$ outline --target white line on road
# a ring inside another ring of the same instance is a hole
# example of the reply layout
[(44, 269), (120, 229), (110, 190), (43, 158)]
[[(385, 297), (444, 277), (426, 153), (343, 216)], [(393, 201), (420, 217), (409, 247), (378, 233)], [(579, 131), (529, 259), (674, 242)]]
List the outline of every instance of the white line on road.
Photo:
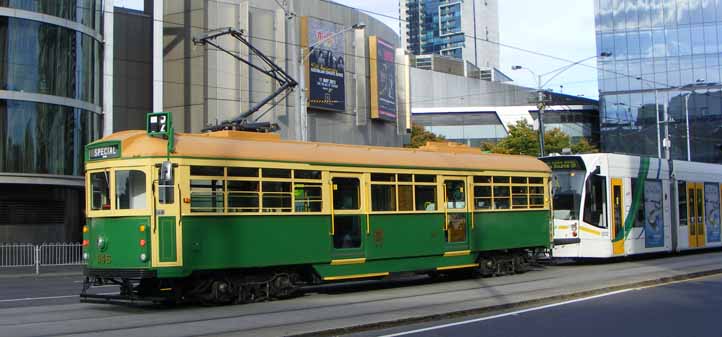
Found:
[(386, 335), (380, 336), (378, 337), (394, 337), (407, 335), (456, 326), (479, 322), (489, 320), (531, 312), (550, 308), (585, 301), (618, 294), (638, 289), (626, 289), (588, 297), (557, 303), (550, 304), (538, 307), (531, 308), (485, 317), (435, 326), (409, 331)]
[(0, 300), (0, 304), (2, 302), (19, 302), (23, 301), (44, 300), (53, 299), (68, 298), (77, 297), (80, 295), (64, 295), (62, 296), (54, 296), (44, 297), (26, 298), (8, 299)]

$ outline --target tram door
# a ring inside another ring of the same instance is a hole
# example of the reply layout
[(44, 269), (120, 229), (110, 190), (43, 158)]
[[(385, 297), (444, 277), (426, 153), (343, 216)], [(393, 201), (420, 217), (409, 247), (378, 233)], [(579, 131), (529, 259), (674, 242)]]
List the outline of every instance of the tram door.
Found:
[(333, 253), (333, 258), (360, 258), (364, 256), (363, 249), (363, 245), (365, 234), (368, 230), (367, 226), (366, 207), (363, 196), (362, 181), (362, 175), (358, 174), (337, 174), (331, 173), (331, 180), (332, 198), (331, 205), (331, 230)]
[(688, 206), (688, 213), (689, 243), (689, 248), (699, 248), (704, 247), (705, 243), (704, 205), (704, 185), (701, 183), (687, 183)]
[(613, 255), (617, 255), (624, 254), (624, 248), (625, 242), (623, 204), (623, 188), (622, 179), (611, 179), (612, 194), (611, 192), (611, 212), (613, 251)]
[(444, 177), (443, 182), (444, 191), (443, 195), (444, 199), (445, 221), (444, 227), (447, 246), (447, 251), (452, 251), (467, 250), (469, 247), (468, 233), (469, 215), (469, 207), (467, 201), (466, 177)]
[(152, 265), (162, 267), (182, 266), (183, 262), (182, 253), (182, 245), (181, 200), (183, 195), (178, 182), (178, 168), (168, 162), (168, 165), (164, 165), (154, 170), (154, 181), (153, 186), (154, 190), (153, 201), (154, 204), (152, 218), (151, 235)]

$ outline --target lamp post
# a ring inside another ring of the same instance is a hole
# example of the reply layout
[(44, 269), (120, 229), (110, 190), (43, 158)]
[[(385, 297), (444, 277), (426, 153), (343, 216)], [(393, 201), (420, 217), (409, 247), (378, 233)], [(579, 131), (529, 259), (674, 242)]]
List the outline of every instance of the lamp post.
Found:
[[(523, 69), (529, 71), (534, 76), (537, 81), (537, 107), (539, 111), (539, 115), (538, 119), (539, 123), (539, 133), (540, 153), (540, 157), (545, 156), (544, 133), (544, 124), (543, 117), (546, 106), (543, 87), (545, 86), (558, 76), (574, 66), (589, 60), (599, 57), (608, 57), (612, 56), (612, 52), (603, 52), (598, 55), (591, 56), (545, 73), (538, 75), (531, 69), (517, 65), (511, 67), (512, 70), (519, 70)], [(542, 82), (543, 76), (554, 75), (544, 82)]]
[(678, 88), (690, 91), (685, 95), (685, 117), (686, 131), (687, 153), (687, 161), (691, 161), (691, 144), (690, 135), (689, 112), (689, 98), (691, 94), (695, 93), (695, 89), (700, 85), (705, 85), (705, 79), (698, 79), (692, 84), (688, 84)]
[[(657, 146), (658, 158), (662, 158), (662, 154), (661, 150), (662, 146), (661, 141), (661, 132), (660, 127), (659, 110), (658, 93), (658, 89), (654, 87), (655, 101), (655, 106), (656, 116), (655, 118), (656, 122), (657, 142)], [(636, 77), (637, 81), (638, 79), (642, 85), (645, 83), (644, 79), (641, 77)]]
[(305, 61), (309, 56), (314, 48), (331, 39), (339, 35), (347, 32), (351, 30), (361, 30), (367, 26), (363, 23), (357, 23), (332, 34), (312, 44), (307, 47), (308, 51), (304, 53), (303, 48), (301, 48), (300, 57), (299, 76), (298, 74), (299, 82), (299, 93), (297, 101), (297, 106), (299, 107), (298, 116), (296, 119), (297, 124), (296, 129), (298, 140), (304, 141), (308, 140), (307, 123), (307, 101), (306, 90), (309, 90), (306, 86), (306, 80)]

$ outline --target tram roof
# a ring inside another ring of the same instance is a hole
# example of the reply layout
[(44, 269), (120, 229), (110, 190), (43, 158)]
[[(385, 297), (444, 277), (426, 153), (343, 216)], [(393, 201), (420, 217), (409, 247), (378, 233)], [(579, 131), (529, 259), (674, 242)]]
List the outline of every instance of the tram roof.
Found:
[[(219, 131), (210, 133), (194, 134), (176, 133), (175, 138), (175, 151), (173, 157), (194, 157), (210, 159), (242, 159), (264, 161), (272, 161), (372, 167), (396, 167), (442, 169), (515, 171), (532, 172), (550, 172), (549, 166), (532, 156), (493, 154), (482, 153), (479, 149), (453, 143), (431, 143), (419, 149), (351, 145), (327, 143), (281, 140), (279, 135), (234, 131)], [(123, 158), (166, 156), (167, 140), (149, 136), (145, 131), (137, 130), (117, 132), (96, 142), (121, 141), (121, 153)]]

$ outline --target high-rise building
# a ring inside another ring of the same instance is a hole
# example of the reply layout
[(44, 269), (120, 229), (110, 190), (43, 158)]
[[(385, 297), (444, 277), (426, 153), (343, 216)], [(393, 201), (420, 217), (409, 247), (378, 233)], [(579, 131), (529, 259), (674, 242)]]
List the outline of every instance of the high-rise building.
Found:
[[(709, 162), (722, 162), (722, 94), (720, 90), (720, 65), (722, 58), (722, 1), (652, 0), (595, 0), (597, 49), (599, 53), (611, 52), (612, 56), (598, 59), (601, 114), (601, 139), (603, 151), (665, 157), (665, 143), (670, 144), (671, 158), (676, 159)], [(669, 114), (669, 121), (665, 124), (665, 113)], [(668, 129), (669, 141), (664, 141)]]
[(101, 135), (102, 93), (103, 21), (103, 0), (56, 0), (0, 1), (0, 242), (52, 242), (78, 240), (83, 220), (84, 196), (83, 162), (84, 146)]
[(499, 62), (499, 35), (498, 4), (497, 0), (400, 0), (400, 29), (402, 40), (402, 47), (414, 55), (424, 55), (435, 54), (452, 57), (466, 61), (479, 68), (499, 68)]

